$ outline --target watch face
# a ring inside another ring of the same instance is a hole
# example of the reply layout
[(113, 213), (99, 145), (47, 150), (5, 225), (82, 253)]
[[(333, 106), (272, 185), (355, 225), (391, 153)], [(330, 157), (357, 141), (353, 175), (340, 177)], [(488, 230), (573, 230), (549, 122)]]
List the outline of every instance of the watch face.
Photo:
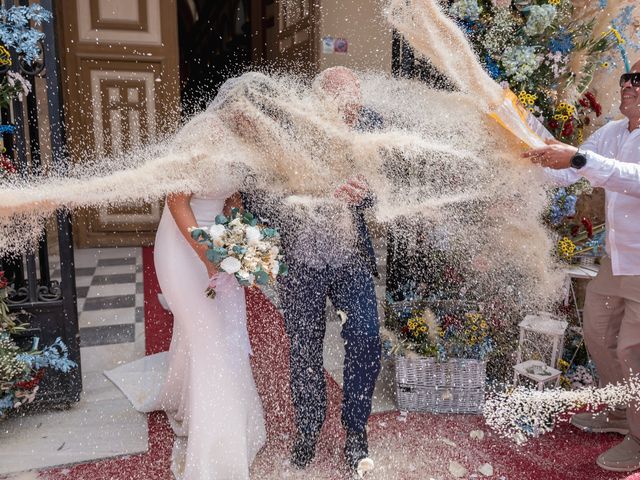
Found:
[(585, 155), (578, 153), (571, 160), (571, 166), (577, 169), (581, 168), (585, 166), (587, 162), (587, 158)]

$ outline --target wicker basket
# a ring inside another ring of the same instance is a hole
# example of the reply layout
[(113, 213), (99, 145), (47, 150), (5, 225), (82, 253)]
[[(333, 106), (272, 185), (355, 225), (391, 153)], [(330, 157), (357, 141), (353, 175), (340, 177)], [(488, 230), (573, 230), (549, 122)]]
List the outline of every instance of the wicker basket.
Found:
[(486, 379), (486, 365), (484, 361), (469, 359), (451, 359), (446, 362), (438, 362), (433, 358), (415, 358), (395, 356), (396, 376), (397, 404), (400, 411), (416, 411), (438, 413), (463, 413), (478, 414), (482, 412)]

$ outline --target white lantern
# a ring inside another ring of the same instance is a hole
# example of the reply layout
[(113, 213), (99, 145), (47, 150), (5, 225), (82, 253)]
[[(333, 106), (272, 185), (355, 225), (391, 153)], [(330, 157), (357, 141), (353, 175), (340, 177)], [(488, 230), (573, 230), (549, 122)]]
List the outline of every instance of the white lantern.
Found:
[(557, 368), (563, 352), (564, 336), (568, 325), (566, 321), (560, 319), (549, 313), (541, 312), (535, 315), (527, 315), (523, 321), (519, 324), (520, 330), (519, 342), (514, 370), (514, 383), (517, 385), (521, 376), (528, 378), (535, 382), (539, 390), (543, 389), (546, 383), (553, 382), (559, 386), (561, 371)]

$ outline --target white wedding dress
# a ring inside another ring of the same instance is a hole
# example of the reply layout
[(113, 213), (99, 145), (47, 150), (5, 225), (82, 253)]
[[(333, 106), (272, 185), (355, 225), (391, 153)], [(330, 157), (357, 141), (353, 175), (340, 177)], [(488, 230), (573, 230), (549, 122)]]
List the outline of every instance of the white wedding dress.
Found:
[[(174, 316), (173, 334), (170, 351), (146, 357), (105, 373), (123, 391), (138, 411), (165, 410), (176, 436), (172, 461), (172, 470), (176, 478), (182, 480), (244, 480), (249, 478), (249, 467), (266, 439), (262, 406), (255, 386), (249, 359), (250, 347), (246, 325), (246, 311), (244, 289), (239, 286), (233, 276), (222, 273), (218, 279), (215, 300), (208, 299), (204, 293), (208, 280), (205, 267), (179, 231), (168, 208), (165, 208), (157, 233), (155, 247), (155, 267), (162, 292)], [(191, 206), (200, 226), (210, 226), (223, 208), (224, 199), (234, 192), (219, 193), (192, 197)]]

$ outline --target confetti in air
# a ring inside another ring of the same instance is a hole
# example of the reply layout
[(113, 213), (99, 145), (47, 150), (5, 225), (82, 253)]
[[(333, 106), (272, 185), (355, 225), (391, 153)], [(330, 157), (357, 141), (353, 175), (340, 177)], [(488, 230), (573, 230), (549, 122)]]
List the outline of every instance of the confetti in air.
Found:
[(586, 407), (592, 410), (604, 405), (613, 408), (631, 405), (633, 407), (640, 397), (640, 377), (635, 375), (621, 383), (609, 385), (600, 388), (594, 387), (587, 387), (577, 390), (563, 390), (553, 389), (540, 391), (520, 386), (508, 391), (493, 393), (485, 403), (484, 412), (486, 423), (501, 436), (508, 438), (519, 444), (525, 443), (531, 438), (553, 431), (559, 421), (568, 419), (564, 414)]

